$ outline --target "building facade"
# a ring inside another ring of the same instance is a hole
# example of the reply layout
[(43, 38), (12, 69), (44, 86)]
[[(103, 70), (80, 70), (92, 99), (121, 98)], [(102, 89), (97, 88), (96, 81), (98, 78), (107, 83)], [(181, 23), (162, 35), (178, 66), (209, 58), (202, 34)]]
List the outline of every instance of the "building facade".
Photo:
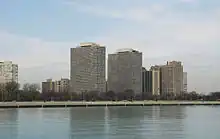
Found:
[(142, 88), (143, 95), (152, 95), (152, 71), (149, 71), (144, 68), (142, 68), (142, 86), (143, 90)]
[(55, 92), (58, 92), (65, 93), (69, 92), (69, 81), (70, 83), (69, 79), (63, 78), (60, 79), (62, 80), (55, 81)]
[(69, 81), (70, 83), (69, 79), (63, 78), (61, 78), (61, 80), (54, 81), (51, 79), (47, 79), (46, 82), (42, 82), (42, 92), (46, 93), (49, 92), (64, 93), (68, 93), (69, 91)]
[(152, 77), (152, 95), (154, 95), (159, 96), (161, 93), (161, 71), (160, 66), (153, 66), (151, 67)]
[(61, 85), (61, 81), (59, 80), (55, 81), (54, 82), (54, 92), (60, 92)]
[(70, 72), (71, 70), (70, 76), (71, 74), (70, 84), (71, 92), (82, 93), (82, 92), (93, 91), (105, 92), (106, 90), (106, 82), (105, 75), (106, 71), (105, 67), (106, 59), (106, 48), (95, 43), (81, 43), (79, 47), (73, 48), (71, 48), (71, 67)]
[(5, 62), (0, 62), (0, 83), (3, 83), (14, 82), (18, 83), (18, 66), (17, 64), (13, 64), (12, 61), (3, 61)]
[(187, 72), (184, 72), (183, 75), (183, 92), (186, 93), (188, 92), (187, 77)]
[(44, 82), (42, 82), (42, 92), (44, 93), (55, 92), (55, 82), (51, 80), (53, 79), (48, 79)]
[(143, 93), (142, 92), (142, 53), (132, 49), (125, 49), (123, 50), (119, 50), (117, 53), (111, 54), (108, 55), (108, 90), (111, 91), (109, 90), (116, 92), (116, 93), (120, 92), (124, 92), (126, 90), (130, 89), (134, 91), (134, 93), (139, 94)]
[(177, 95), (183, 92), (183, 67), (181, 63), (182, 62), (176, 61), (167, 62), (167, 64), (162, 66), (161, 65), (162, 79), (162, 93), (164, 93), (164, 95), (168, 94)]

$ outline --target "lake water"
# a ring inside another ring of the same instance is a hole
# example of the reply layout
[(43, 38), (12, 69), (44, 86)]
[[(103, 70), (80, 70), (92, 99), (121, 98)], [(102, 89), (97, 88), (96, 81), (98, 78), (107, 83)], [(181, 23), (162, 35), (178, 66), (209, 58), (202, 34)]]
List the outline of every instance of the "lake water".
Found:
[(107, 108), (103, 107), (85, 108), (50, 108), (28, 109), (0, 109), (0, 139), (220, 139), (220, 107), (202, 106), (148, 106), (144, 107), (111, 107)]

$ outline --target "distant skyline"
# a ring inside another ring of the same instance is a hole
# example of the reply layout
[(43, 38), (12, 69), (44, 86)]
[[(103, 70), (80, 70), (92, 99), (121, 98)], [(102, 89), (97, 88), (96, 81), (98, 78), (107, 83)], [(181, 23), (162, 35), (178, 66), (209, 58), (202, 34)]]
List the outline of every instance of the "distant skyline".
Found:
[(70, 48), (76, 47), (81, 42), (94, 42), (107, 46), (107, 53), (112, 53), (121, 48), (132, 48), (143, 52), (143, 66), (148, 69), (152, 66), (158, 64), (164, 64), (170, 60), (174, 60), (183, 61), (184, 69), (188, 74), (188, 91), (195, 90), (199, 92), (220, 91), (220, 82), (220, 67), (219, 63), (220, 55), (220, 0), (137, 0), (60, 0), (21, 0), (17, 1), (11, 0), (0, 1), (0, 60), (10, 60), (19, 65), (19, 80), (21, 83), (28, 82), (35, 82), (39, 83), (48, 78), (60, 79), (62, 77), (69, 77)]

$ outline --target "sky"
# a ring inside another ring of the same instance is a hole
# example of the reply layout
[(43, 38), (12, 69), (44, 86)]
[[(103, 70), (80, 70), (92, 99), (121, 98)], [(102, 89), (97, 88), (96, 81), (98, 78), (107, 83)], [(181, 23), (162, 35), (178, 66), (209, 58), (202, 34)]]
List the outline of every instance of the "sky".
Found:
[(0, 0), (0, 60), (11, 60), (19, 65), (19, 81), (21, 84), (26, 82), (35, 83), (39, 83), (48, 78), (58, 79), (62, 77), (69, 77), (70, 49), (77, 46), (80, 42), (95, 42), (107, 47), (107, 53), (112, 53), (121, 48), (132, 48), (143, 52), (143, 66), (148, 69), (154, 65), (165, 64), (166, 61), (175, 60), (183, 62), (184, 69), (188, 74), (188, 90), (191, 91), (203, 92), (220, 91), (220, 30), (220, 0), (110, 0), (27, 0)]

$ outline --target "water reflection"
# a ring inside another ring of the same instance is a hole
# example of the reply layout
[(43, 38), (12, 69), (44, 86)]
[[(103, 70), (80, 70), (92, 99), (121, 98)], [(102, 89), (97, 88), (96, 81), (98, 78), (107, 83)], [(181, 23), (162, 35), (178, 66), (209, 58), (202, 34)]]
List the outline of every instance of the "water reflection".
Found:
[(70, 135), (71, 139), (85, 138), (94, 139), (92, 138), (96, 139), (100, 137), (104, 137), (105, 133), (105, 127), (104, 129), (105, 123), (105, 109), (103, 108), (72, 108), (70, 111), (70, 131), (71, 131)]
[(135, 138), (140, 136), (141, 121), (144, 119), (144, 113), (143, 108), (139, 107), (119, 107), (115, 108), (111, 107), (110, 109), (109, 107), (109, 119), (110, 117), (109, 132), (111, 134), (107, 135), (111, 138), (117, 137), (118, 138)]
[(71, 124), (70, 122), (71, 128), (71, 138), (84, 138), (88, 137), (101, 138), (100, 137), (107, 139), (115, 138), (119, 139), (126, 138), (136, 138), (141, 139), (147, 136), (151, 138), (156, 137), (160, 138), (165, 137), (169, 138), (172, 134), (172, 131), (176, 133), (175, 137), (182, 137), (183, 126), (182, 119), (186, 118), (184, 114), (185, 107), (160, 107), (155, 106), (153, 107), (119, 107), (97, 108), (84, 108), (86, 109), (79, 108), (75, 108), (71, 109)]
[(185, 117), (184, 113), (185, 109), (185, 107), (171, 106), (170, 107), (164, 106), (155, 106), (151, 107), (148, 107), (148, 109), (145, 109), (144, 115), (145, 115), (144, 121), (142, 123), (142, 127), (143, 131), (142, 134), (143, 136), (147, 136), (150, 138), (181, 138), (183, 137), (183, 133), (184, 127), (183, 120)]
[(104, 125), (105, 133), (107, 135), (111, 133), (109, 133), (110, 127), (110, 119), (109, 121), (110, 117), (109, 118), (110, 113), (108, 107), (105, 108), (105, 113), (104, 120), (105, 122), (104, 123), (105, 127)]
[(219, 139), (220, 137), (219, 131), (220, 127), (220, 107), (212, 107), (200, 106), (196, 107), (172, 106), (150, 106), (148, 107), (110, 107), (106, 108), (102, 107), (92, 108), (71, 108), (23, 109), (14, 109), (0, 110), (0, 139), (74, 139), (147, 139), (145, 138), (154, 139), (185, 139), (204, 138)]
[(53, 139), (60, 138), (64, 139), (68, 138), (69, 130), (69, 125), (68, 127), (69, 119), (69, 110), (67, 109), (56, 108), (54, 109), (47, 108), (47, 109), (40, 108), (38, 109), (19, 109), (19, 116), (18, 120), (19, 132), (19, 138), (17, 139)]
[(18, 110), (16, 109), (0, 109), (0, 139), (15, 139), (17, 138), (18, 130), (17, 124), (18, 114)]

